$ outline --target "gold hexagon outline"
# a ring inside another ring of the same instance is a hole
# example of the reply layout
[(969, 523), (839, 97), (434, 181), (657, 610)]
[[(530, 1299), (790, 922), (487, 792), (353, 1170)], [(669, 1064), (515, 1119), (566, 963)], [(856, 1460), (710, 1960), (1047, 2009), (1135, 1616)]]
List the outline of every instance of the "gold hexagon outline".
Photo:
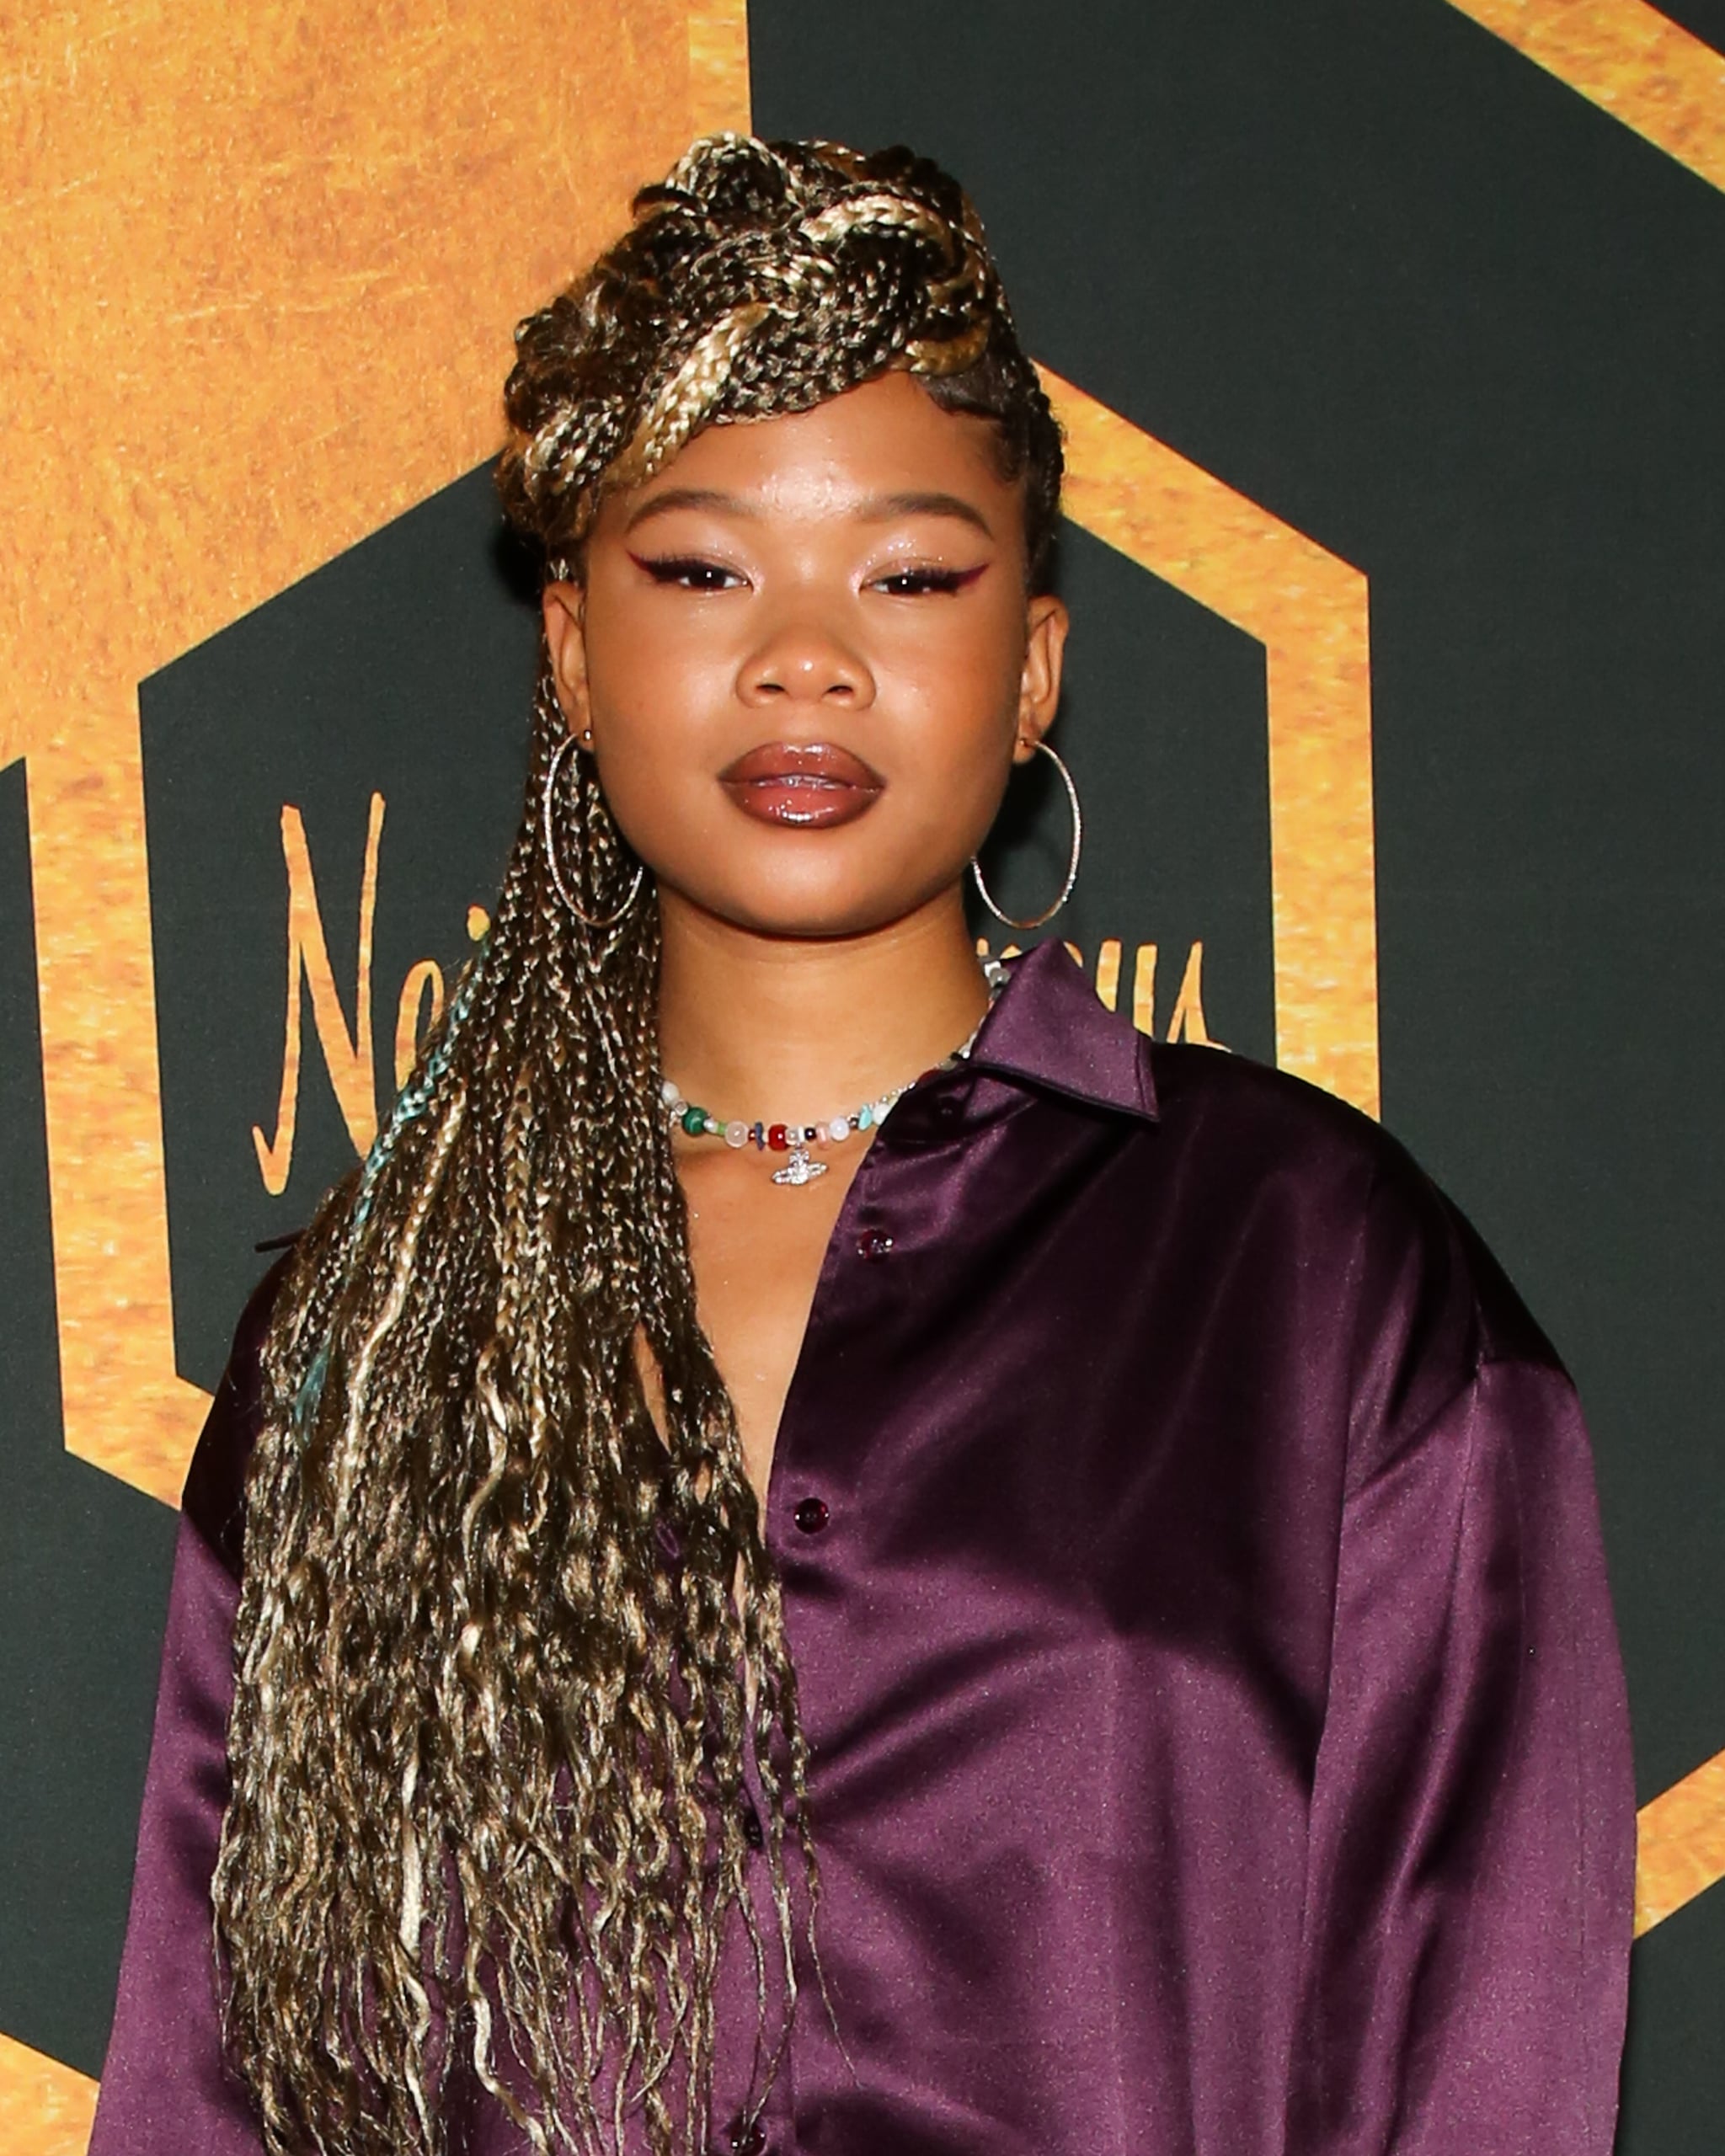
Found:
[(1451, 6), (1716, 187), (1725, 189), (1725, 56), (1641, 0), (1450, 0)]
[(1064, 512), (1078, 525), (1259, 642), (1265, 651), (1277, 1064), (1377, 1114), (1380, 1103), (1368, 585), (1365, 574), (1076, 387), (1044, 368), (1043, 379), (1068, 440)]

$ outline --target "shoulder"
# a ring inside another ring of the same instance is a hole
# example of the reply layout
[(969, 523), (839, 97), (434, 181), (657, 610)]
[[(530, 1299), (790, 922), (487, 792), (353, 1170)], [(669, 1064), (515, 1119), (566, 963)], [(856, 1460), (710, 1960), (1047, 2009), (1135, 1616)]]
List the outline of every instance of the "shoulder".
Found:
[(1557, 1354), (1461, 1208), (1434, 1182), (1402, 1144), (1373, 1118), (1311, 1083), (1241, 1055), (1194, 1044), (1146, 1043), (1159, 1108), (1161, 1139), (1235, 1192), (1234, 1205), (1268, 1209), (1288, 1224), (1320, 1271), (1325, 1257), (1348, 1274), (1350, 1297), (1366, 1347), (1388, 1331), (1448, 1350), (1441, 1359), (1463, 1372), (1494, 1361), (1524, 1361), (1562, 1371)]
[(232, 1349), (190, 1465), (181, 1500), (182, 1511), (236, 1580), (241, 1576), (243, 1548), (246, 1473), (259, 1428), (262, 1409), (261, 1352), (280, 1289), (293, 1256), (291, 1249), (272, 1265), (249, 1296), (237, 1326)]

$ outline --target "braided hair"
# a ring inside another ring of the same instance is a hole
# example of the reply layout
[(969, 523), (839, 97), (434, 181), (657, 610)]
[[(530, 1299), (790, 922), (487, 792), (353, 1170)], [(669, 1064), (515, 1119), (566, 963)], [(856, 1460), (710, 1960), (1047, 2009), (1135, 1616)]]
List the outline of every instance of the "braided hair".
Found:
[[(213, 1889), (227, 2050), (254, 2093), (271, 2156), (439, 2156), (447, 2144), (440, 2094), (460, 2058), (537, 2149), (620, 2150), (628, 2120), (655, 2156), (705, 2147), (713, 2062), (715, 1974), (724, 1936), (745, 1935), (764, 2028), (770, 1966), (789, 2013), (819, 1898), (794, 1673), (733, 1408), (699, 1324), (656, 1053), (659, 912), (652, 896), (618, 910), (638, 867), (565, 725), (542, 654), (524, 814), (489, 931), (365, 1162), (331, 1192), (291, 1259), (264, 1342), (262, 1423), (251, 1464), (229, 1751), (232, 1785)], [(976, 215), (956, 183), (926, 159), (724, 135), (707, 137), (636, 201), (634, 226), (588, 273), (518, 328), (499, 484), (510, 520), (542, 550), (547, 578), (579, 577), (582, 544), (606, 490), (640, 484), (705, 425), (807, 408), (894, 367), (911, 371), (943, 405), (989, 418), (1003, 475), (1022, 481), (1032, 584), (1045, 579), (1061, 470), (1058, 430), (1018, 343)], [(756, 1915), (742, 1796), (750, 1754), (765, 1796), (768, 1919)]]

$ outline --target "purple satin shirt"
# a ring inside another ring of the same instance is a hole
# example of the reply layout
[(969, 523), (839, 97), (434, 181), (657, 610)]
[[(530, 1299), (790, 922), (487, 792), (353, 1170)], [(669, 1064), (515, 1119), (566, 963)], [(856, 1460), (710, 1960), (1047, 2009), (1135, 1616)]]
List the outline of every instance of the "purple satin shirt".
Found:
[[(820, 1939), (836, 2026), (809, 1990), (771, 2089), (750, 2088), (753, 1982), (727, 1993), (716, 2143), (790, 2156), (1607, 2156), (1612, 2137), (1631, 1930), (1634, 1818), (1626, 1706), (1582, 1417), (1556, 1355), (1466, 1223), (1380, 1127), (1290, 1077), (1204, 1047), (1152, 1045), (1102, 1006), (1057, 943), (1017, 961), (968, 1062), (905, 1095), (863, 1158), (828, 1248), (780, 1432), (766, 1511), (813, 1753), (811, 1803), (825, 1883)], [(257, 2156), (261, 2137), (218, 2052), (208, 1892), (222, 1806), (243, 1460), (253, 1435), (267, 1283), (250, 1307), (187, 1481), (126, 1950), (91, 2156)], [(451, 2148), (488, 2156), (526, 2148), (499, 2107), (458, 2073), (449, 2093)]]

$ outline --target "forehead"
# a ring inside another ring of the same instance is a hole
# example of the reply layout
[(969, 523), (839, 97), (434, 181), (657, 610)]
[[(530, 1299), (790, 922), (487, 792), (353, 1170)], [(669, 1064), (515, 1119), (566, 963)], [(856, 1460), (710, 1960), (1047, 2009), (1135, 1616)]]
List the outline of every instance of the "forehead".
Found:
[(971, 414), (944, 412), (909, 374), (895, 371), (797, 414), (712, 424), (696, 435), (654, 478), (612, 504), (613, 513), (627, 518), (660, 494), (696, 488), (740, 496), (766, 512), (817, 515), (842, 510), (848, 502), (888, 494), (940, 491), (970, 500), (990, 518), (1017, 499), (1017, 483), (1001, 479), (993, 447), (991, 423)]

